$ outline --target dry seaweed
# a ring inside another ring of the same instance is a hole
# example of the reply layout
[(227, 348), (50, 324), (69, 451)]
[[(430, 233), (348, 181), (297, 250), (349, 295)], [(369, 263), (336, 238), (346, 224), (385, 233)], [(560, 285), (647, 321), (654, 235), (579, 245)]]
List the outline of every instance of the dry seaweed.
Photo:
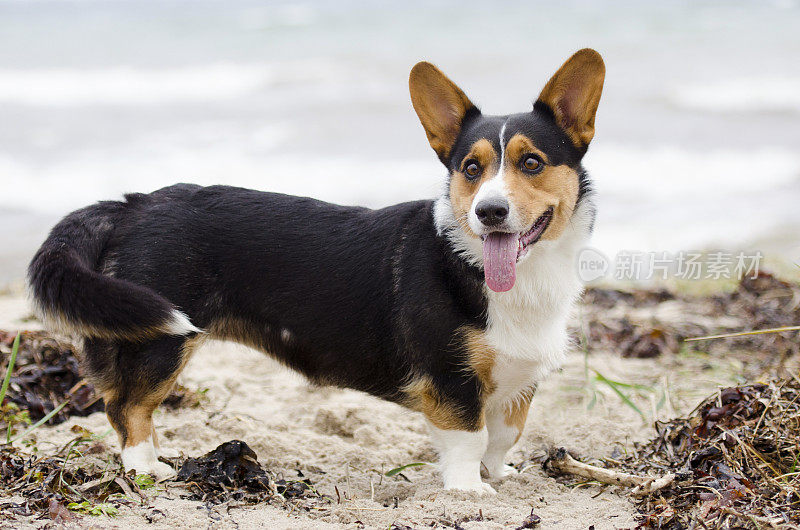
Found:
[[(105, 410), (102, 401), (95, 393), (93, 387), (80, 377), (79, 364), (72, 346), (44, 332), (23, 332), (17, 358), (6, 399), (22, 410), (27, 410), (31, 420), (35, 421), (41, 419), (61, 403), (68, 401), (67, 405), (47, 422), (52, 425), (61, 423), (71, 416), (86, 416), (92, 413)], [(0, 332), (0, 352), (7, 354), (17, 333)], [(9, 355), (1, 355), (0, 360), (0, 371), (5, 373)]]
[[(60, 404), (66, 402), (65, 406), (46, 423), (50, 425), (58, 424), (73, 416), (84, 416), (105, 410), (103, 402), (90, 383), (83, 379), (80, 373), (80, 365), (73, 345), (66, 340), (42, 331), (27, 331), (22, 333), (20, 345), (6, 398), (7, 402), (12, 403), (21, 411), (26, 411), (32, 422), (41, 419)], [(202, 395), (177, 384), (165, 401), (165, 406), (169, 408), (192, 407), (200, 403)], [(5, 372), (12, 343), (17, 333), (0, 330), (0, 374)]]
[(77, 465), (74, 460), (83, 453), (92, 452), (98, 442), (92, 434), (79, 428), (74, 430), (80, 434), (52, 455), (40, 455), (28, 453), (8, 444), (0, 445), (0, 520), (36, 517), (48, 517), (57, 522), (64, 522), (74, 518), (67, 507), (85, 507), (113, 513), (119, 504), (133, 500), (125, 495), (137, 488), (133, 477), (124, 474), (119, 466), (102, 468), (82, 462)]
[[(22, 518), (49, 518), (57, 522), (69, 521), (75, 511), (94, 515), (115, 513), (119, 505), (144, 499), (147, 495), (143, 490), (154, 486), (153, 481), (143, 476), (126, 475), (119, 465), (99, 467), (84, 460), (75, 461), (82, 454), (96, 452), (97, 439), (92, 434), (78, 427), (73, 431), (81, 433), (53, 455), (38, 455), (25, 452), (9, 444), (0, 446), (0, 520), (18, 520)], [(290, 480), (278, 478), (259, 464), (255, 453), (242, 441), (235, 440), (224, 443), (203, 457), (185, 459), (176, 478), (167, 485), (188, 490), (187, 498), (201, 501), (209, 505), (225, 503), (232, 505), (276, 501), (288, 507), (308, 509), (314, 504), (327, 503), (328, 499), (319, 495), (308, 479)]]
[(643, 513), (641, 527), (673, 529), (695, 527), (722, 528), (757, 528), (767, 526), (795, 525), (800, 523), (800, 384), (796, 378), (767, 384), (758, 384), (726, 388), (704, 401), (687, 417), (656, 424), (657, 436), (648, 443), (636, 446), (636, 451), (624, 459), (611, 461), (626, 470), (640, 474), (661, 475), (669, 473), (681, 473), (692, 478), (675, 484), (639, 501), (639, 510)]
[[(614, 351), (625, 357), (651, 357), (679, 352), (684, 347), (715, 355), (737, 354), (745, 364), (761, 364), (773, 367), (799, 352), (800, 346), (796, 333), (788, 332), (765, 334), (688, 344), (683, 342), (685, 338), (712, 335), (721, 333), (796, 326), (800, 321), (800, 285), (782, 280), (766, 272), (761, 272), (754, 278), (746, 276), (732, 292), (707, 296), (680, 294), (661, 289), (657, 290), (636, 289), (628, 291), (590, 287), (584, 294), (581, 325), (587, 351)], [(759, 370), (751, 370), (748, 375), (760, 376)]]
[(177, 473), (177, 480), (185, 483), (192, 493), (189, 498), (214, 504), (232, 501), (251, 503), (263, 502), (277, 496), (283, 499), (319, 498), (311, 483), (306, 479), (290, 481), (276, 478), (259, 464), (256, 453), (244, 442), (239, 440), (233, 440), (222, 444), (202, 457), (186, 459)]
[[(800, 285), (782, 280), (772, 275), (762, 272), (755, 278), (747, 277), (740, 282), (737, 290), (729, 294), (709, 298), (714, 312), (727, 315), (741, 321), (743, 325), (734, 327), (733, 331), (749, 331), (761, 329), (786, 327), (800, 324)], [(755, 351), (770, 351), (785, 357), (797, 354), (800, 350), (800, 341), (796, 340), (797, 333), (774, 333), (736, 338), (716, 342), (714, 346), (722, 352), (733, 347)]]

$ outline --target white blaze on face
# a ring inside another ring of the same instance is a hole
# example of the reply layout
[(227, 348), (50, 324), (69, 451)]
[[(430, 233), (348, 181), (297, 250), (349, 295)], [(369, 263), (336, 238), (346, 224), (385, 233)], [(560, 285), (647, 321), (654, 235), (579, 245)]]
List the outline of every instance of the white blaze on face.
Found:
[[(486, 282), (490, 289), (497, 292), (504, 292), (510, 290), (516, 281), (516, 262), (518, 254), (520, 229), (516, 211), (509, 195), (505, 175), (505, 144), (504, 135), (507, 122), (501, 128), (499, 136), (500, 152), (497, 174), (482, 184), (473, 200), (468, 216), (468, 221), (472, 230), (477, 234), (483, 236), (483, 262)], [(483, 200), (502, 200), (508, 204), (508, 216), (503, 224), (497, 227), (501, 231), (494, 231), (481, 223), (477, 216), (476, 208)]]
[(470, 210), (468, 214), (468, 222), (474, 233), (481, 235), (487, 233), (487, 229), (477, 217), (476, 206), (482, 201), (488, 199), (505, 199), (509, 204), (510, 209), (509, 214), (509, 221), (513, 214), (504, 177), (505, 170), (504, 155), (505, 144), (503, 139), (506, 126), (504, 122), (499, 134), (500, 146), (499, 165), (497, 174), (491, 178), (482, 183), (472, 202)]

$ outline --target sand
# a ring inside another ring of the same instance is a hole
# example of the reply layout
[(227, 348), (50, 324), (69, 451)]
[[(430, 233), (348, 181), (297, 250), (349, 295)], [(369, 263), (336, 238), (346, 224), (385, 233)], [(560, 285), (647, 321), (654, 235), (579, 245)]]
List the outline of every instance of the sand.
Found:
[[(544, 382), (534, 398), (524, 435), (508, 456), (507, 463), (522, 464), (522, 473), (494, 483), (496, 497), (443, 491), (434, 466), (413, 467), (404, 473), (407, 479), (383, 476), (384, 471), (413, 462), (436, 461), (421, 415), (355, 391), (315, 387), (262, 354), (235, 344), (210, 341), (195, 354), (178, 381), (192, 389), (208, 389), (202, 406), (155, 413), (156, 428), (163, 445), (196, 457), (233, 438), (246, 441), (266, 467), (287, 478), (296, 478), (299, 470), (314, 483), (318, 491), (334, 499), (309, 512), (290, 511), (275, 505), (210, 508), (198, 502), (181, 499), (182, 490), (170, 486), (142, 506), (123, 506), (118, 517), (84, 521), (124, 528), (162, 528), (212, 526), (216, 528), (389, 528), (392, 524), (416, 527), (460, 525), (464, 528), (516, 528), (533, 510), (542, 520), (540, 528), (635, 528), (635, 510), (623, 491), (548, 477), (534, 459), (552, 445), (565, 446), (583, 456), (608, 457), (615, 446), (623, 450), (635, 440), (645, 440), (652, 432), (651, 426), (607, 390), (587, 384), (584, 355), (578, 352), (571, 353), (564, 368)], [(654, 383), (668, 371), (665, 361), (625, 359), (611, 354), (590, 356), (589, 363), (607, 376), (628, 382)], [(71, 427), (77, 424), (99, 434), (110, 428), (104, 415), (100, 413), (36, 431), (37, 444), (45, 451), (49, 443), (60, 444), (74, 437)], [(0, 329), (31, 328), (37, 324), (22, 321), (27, 306), (19, 296), (0, 297)], [(112, 459), (118, 448), (112, 435), (105, 440), (112, 450), (103, 457)], [(594, 387), (600, 398), (590, 410), (587, 406)]]

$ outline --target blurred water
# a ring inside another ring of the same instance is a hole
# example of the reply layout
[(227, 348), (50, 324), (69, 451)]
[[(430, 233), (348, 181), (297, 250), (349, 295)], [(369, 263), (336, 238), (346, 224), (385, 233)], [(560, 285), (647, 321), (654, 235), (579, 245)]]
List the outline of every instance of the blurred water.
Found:
[(413, 1), (385, 3), (348, 0), (306, 2), (194, 1), (0, 1), (0, 184), (4, 205), (0, 215), (0, 282), (21, 277), (24, 265), (52, 222), (71, 209), (128, 191), (149, 191), (179, 181), (232, 184), (318, 197), (342, 203), (377, 206), (439, 194), (445, 173), (430, 149), (407, 96), (407, 71), (422, 58), (437, 63), (488, 113), (525, 111), (551, 73), (575, 50), (589, 45), (603, 53), (608, 70), (595, 141), (586, 159), (601, 198), (595, 243), (608, 254), (620, 249), (667, 250), (722, 247), (751, 249), (780, 232), (789, 243), (772, 250), (800, 260), (800, 247), (793, 236), (800, 225), (800, 37), (800, 7), (797, 2), (591, 1), (543, 2)]

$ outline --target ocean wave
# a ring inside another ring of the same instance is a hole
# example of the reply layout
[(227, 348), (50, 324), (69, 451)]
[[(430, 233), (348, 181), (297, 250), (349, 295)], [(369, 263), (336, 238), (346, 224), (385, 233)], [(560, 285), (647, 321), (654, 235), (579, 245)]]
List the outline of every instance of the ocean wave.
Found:
[(258, 65), (226, 64), (216, 64), (172, 69), (141, 69), (129, 67), (118, 67), (102, 69), (0, 69), (0, 101), (20, 104), (50, 106), (95, 105), (99, 104), (114, 105), (144, 104), (205, 101), (234, 98), (254, 91), (273, 80), (272, 73), (267, 67)]
[[(256, 128), (237, 134), (226, 132), (225, 123), (212, 123), (148, 134), (137, 141), (112, 148), (75, 151), (46, 163), (0, 152), (0, 189), (7, 190), (11, 206), (36, 213), (61, 214), (98, 200), (118, 198), (127, 191), (148, 192), (180, 181), (204, 185), (227, 184), (317, 198), (337, 203), (379, 207), (403, 201), (438, 197), (445, 184), (445, 169), (432, 157), (377, 160), (355, 154), (307, 156), (285, 152), (299, 132), (286, 123)], [(727, 149), (707, 152), (670, 146), (646, 148), (597, 142), (584, 161), (598, 190), (599, 216), (593, 245), (610, 254), (622, 249), (663, 250), (705, 248), (714, 244), (738, 246), (779, 225), (798, 225), (800, 218), (796, 205), (799, 199), (800, 155), (774, 147), (742, 152)]]
[(691, 194), (730, 192), (746, 193), (793, 182), (800, 178), (800, 154), (785, 149), (772, 147), (761, 147), (745, 150), (721, 149), (707, 150), (692, 150), (670, 145), (665, 145), (647, 148), (597, 143), (587, 154), (584, 162), (601, 192), (622, 196), (641, 195), (672, 199)]
[(678, 87), (668, 96), (669, 100), (680, 107), (697, 110), (716, 112), (750, 113), (755, 112), (785, 112), (800, 113), (800, 78), (743, 78), (707, 84)]
[(708, 151), (690, 150), (668, 145), (646, 148), (597, 143), (587, 155), (585, 162), (597, 191), (599, 211), (593, 245), (608, 253), (613, 253), (622, 249), (646, 251), (671, 251), (716, 248), (748, 249), (753, 241), (782, 227), (800, 225), (800, 217), (796, 205), (800, 197), (800, 155), (784, 149), (765, 147), (744, 151), (725, 149)]
[[(119, 198), (124, 192), (147, 192), (179, 182), (189, 182), (202, 185), (225, 184), (317, 198), (337, 203), (379, 207), (403, 201), (438, 196), (444, 184), (444, 170), (436, 161), (386, 160), (377, 161), (347, 156), (328, 156), (311, 159), (288, 155), (254, 155), (244, 146), (222, 143), (198, 149), (153, 149), (130, 151), (87, 151), (43, 166), (22, 162), (8, 154), (0, 153), (0, 189), (9, 190), (10, 200), (21, 209), (42, 213), (54, 212), (63, 213), (98, 200)], [(267, 132), (268, 141), (272, 141), (271, 133)]]

